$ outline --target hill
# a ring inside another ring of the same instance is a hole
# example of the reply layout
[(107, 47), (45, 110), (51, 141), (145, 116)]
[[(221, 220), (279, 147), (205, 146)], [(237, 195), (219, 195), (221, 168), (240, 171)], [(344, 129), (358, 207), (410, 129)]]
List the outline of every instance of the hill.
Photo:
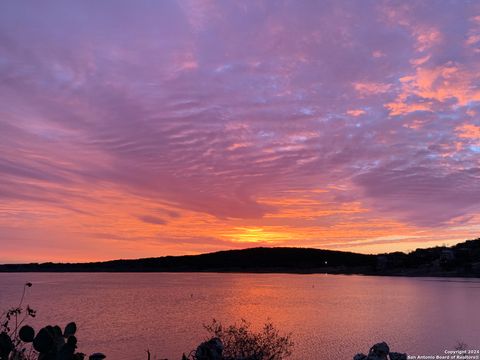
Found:
[(101, 262), (79, 263), (46, 263), (12, 264), (0, 265), (0, 272), (166, 272), (259, 272), (286, 273), (321, 273), (344, 274), (387, 275), (420, 276), (453, 276), (480, 277), (480, 239), (463, 242), (451, 247), (436, 247), (425, 249), (418, 249), (408, 254), (398, 252), (376, 255), (367, 255), (348, 252), (324, 250), (319, 249), (278, 247), (272, 248), (260, 247), (241, 250), (230, 250), (198, 255), (170, 256), (129, 260), (117, 260)]

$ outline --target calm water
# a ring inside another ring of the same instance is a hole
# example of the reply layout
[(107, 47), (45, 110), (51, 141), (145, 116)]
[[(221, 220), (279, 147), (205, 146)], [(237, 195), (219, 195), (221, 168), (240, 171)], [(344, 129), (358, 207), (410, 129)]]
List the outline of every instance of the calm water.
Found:
[(144, 360), (147, 347), (160, 358), (180, 359), (182, 353), (194, 348), (206, 335), (202, 325), (211, 322), (213, 317), (227, 324), (245, 318), (258, 328), (269, 319), (283, 332), (292, 332), (296, 344), (293, 359), (351, 359), (356, 352), (366, 352), (372, 343), (384, 340), (395, 350), (418, 354), (442, 353), (444, 349), (452, 349), (459, 340), (468, 344), (470, 348), (480, 349), (480, 280), (404, 278), (320, 275), (184, 273), (180, 274), (156, 273), (115, 273), (111, 274), (97, 273), (76, 274), (66, 273), (20, 273), (16, 274), (0, 274), (0, 310), (18, 303), (24, 282), (31, 281), (34, 285), (28, 292), (26, 302), (36, 309), (38, 326), (50, 323), (63, 325), (74, 319), (78, 326), (79, 350), (88, 353), (102, 350), (110, 360)]

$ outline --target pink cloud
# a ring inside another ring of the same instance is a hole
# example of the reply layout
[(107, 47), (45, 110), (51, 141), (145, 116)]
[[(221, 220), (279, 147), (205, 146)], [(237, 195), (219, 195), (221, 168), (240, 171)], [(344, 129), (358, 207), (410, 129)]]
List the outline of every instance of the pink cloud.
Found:
[(363, 115), (366, 113), (364, 110), (360, 109), (352, 109), (354, 110), (349, 110), (347, 111), (347, 115), (353, 116), (355, 117)]
[[(478, 54), (475, 50), (479, 8), (473, 4), (427, 3), (287, 2), (240, 3), (216, 1), (115, 4), (108, 1), (71, 5), (0, 3), (0, 232), (9, 244), (9, 260), (21, 255), (21, 248), (32, 244), (35, 232), (40, 234), (36, 248), (46, 260), (48, 246), (59, 246), (71, 258), (83, 259), (110, 246), (116, 257), (198, 252), (246, 245), (234, 237), (262, 234), (267, 243), (301, 246), (357, 246), (395, 237), (399, 249), (405, 236), (421, 244), (420, 232), (428, 231), (430, 240), (446, 232), (456, 239), (473, 233), (469, 218), (479, 213), (478, 188), (477, 118), (480, 106)], [(65, 238), (73, 238), (79, 245), (69, 248)], [(468, 230), (457, 230), (459, 224), (467, 224)]]
[[(385, 105), (390, 111), (390, 115), (398, 115), (421, 110), (434, 110), (434, 101), (444, 103), (452, 100), (460, 106), (464, 106), (472, 102), (480, 102), (480, 89), (475, 88), (475, 84), (479, 79), (479, 74), (474, 70), (468, 70), (452, 62), (432, 68), (424, 67), (417, 67), (414, 75), (407, 76), (400, 78), (401, 86), (401, 92), (397, 97), (395, 101)], [(416, 101), (410, 101), (411, 97), (417, 97)]]
[(376, 95), (379, 94), (385, 93), (390, 89), (392, 85), (390, 84), (381, 83), (365, 82), (360, 82), (358, 83), (354, 83), (353, 86), (356, 91), (362, 96)]
[(459, 137), (469, 139), (473, 139), (480, 140), (480, 126), (479, 126), (472, 124), (463, 124), (465, 125), (458, 126), (455, 130), (459, 133)]

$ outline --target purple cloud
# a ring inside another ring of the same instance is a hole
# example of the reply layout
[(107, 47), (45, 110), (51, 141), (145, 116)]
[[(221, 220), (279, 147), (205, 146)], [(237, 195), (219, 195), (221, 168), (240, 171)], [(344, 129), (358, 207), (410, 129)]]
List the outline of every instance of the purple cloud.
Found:
[(151, 224), (159, 225), (163, 225), (167, 223), (165, 220), (155, 216), (147, 215), (142, 215), (137, 217), (144, 222)]
[[(480, 7), (474, 3), (397, 3), (388, 1), (258, 2), (253, 3), (164, 1), (157, 3), (82, 2), (76, 5), (46, 2), (0, 4), (0, 198), (19, 210), (33, 204), (87, 212), (85, 204), (99, 202), (105, 205), (118, 200), (100, 194), (113, 189), (130, 197), (169, 207), (156, 215), (151, 208), (139, 209), (141, 222), (166, 225), (183, 219), (183, 211), (219, 219), (226, 228), (238, 220), (268, 225), (269, 217), (286, 211), (282, 201), (268, 201), (288, 191), (301, 190), (307, 193), (323, 188), (317, 203), (360, 203), (368, 214), (431, 229), (441, 229), (455, 219), (480, 214), (479, 138), (460, 129), (476, 129), (480, 112)], [(298, 227), (312, 226), (292, 213), (290, 221)], [(6, 223), (17, 215), (4, 209)], [(331, 225), (340, 222), (340, 216), (332, 216)], [(359, 224), (354, 216), (341, 220)]]

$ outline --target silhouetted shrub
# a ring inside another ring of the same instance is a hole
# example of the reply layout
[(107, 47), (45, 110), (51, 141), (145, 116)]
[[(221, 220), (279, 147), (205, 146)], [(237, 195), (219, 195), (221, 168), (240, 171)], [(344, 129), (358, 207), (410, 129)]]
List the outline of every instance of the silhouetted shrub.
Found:
[[(75, 352), (77, 345), (77, 340), (75, 336), (77, 328), (75, 322), (70, 322), (65, 328), (63, 332), (58, 325), (53, 326), (49, 325), (40, 329), (37, 334), (30, 325), (22, 325), (28, 318), (32, 318), (36, 316), (36, 311), (28, 306), (24, 309), (23, 304), (26, 288), (32, 286), (31, 282), (24, 285), (22, 296), (19, 305), (8, 310), (0, 316), (0, 360), (84, 360), (85, 354)], [(101, 355), (105, 358), (103, 354), (99, 353), (95, 355)], [(100, 359), (103, 357), (97, 357), (93, 359)]]
[(281, 360), (291, 355), (294, 344), (291, 338), (291, 334), (281, 335), (271, 323), (266, 323), (260, 332), (253, 331), (250, 327), (250, 323), (242, 319), (241, 323), (225, 327), (214, 319), (211, 324), (204, 326), (207, 331), (215, 338), (219, 339), (223, 346), (223, 351), (222, 356), (223, 360)]

